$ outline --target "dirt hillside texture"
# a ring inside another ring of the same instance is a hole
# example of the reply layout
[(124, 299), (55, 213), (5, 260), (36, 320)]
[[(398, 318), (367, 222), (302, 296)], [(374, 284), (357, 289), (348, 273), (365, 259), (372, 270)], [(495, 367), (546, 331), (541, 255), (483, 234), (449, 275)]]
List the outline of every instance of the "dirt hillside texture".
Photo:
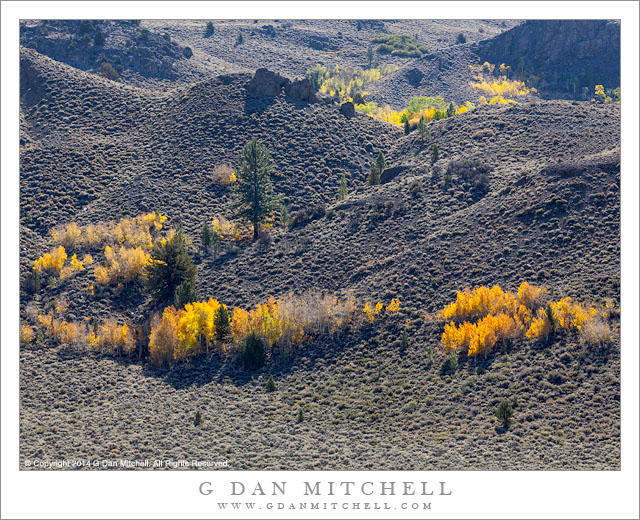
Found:
[[(338, 103), (321, 96), (310, 100), (302, 85), (266, 96), (275, 74), (252, 77), (261, 67), (294, 81), (315, 65), (365, 66), (370, 39), (379, 33), (411, 34), (431, 49), (421, 58), (381, 57), (399, 68), (367, 88), (373, 101), (403, 109), (413, 96), (437, 95), (461, 103), (478, 95), (469, 84), (479, 41), (501, 38), (523, 26), (512, 21), (213, 21), (213, 34), (205, 37), (207, 21), (96, 22), (82, 29), (77, 22), (23, 21), (21, 57), (20, 181), (21, 319), (28, 323), (55, 298), (66, 301), (65, 319), (79, 321), (110, 318), (142, 324), (153, 308), (137, 281), (124, 291), (93, 286), (100, 250), (93, 265), (34, 294), (28, 284), (34, 260), (51, 248), (50, 228), (71, 222), (86, 225), (154, 211), (167, 215), (170, 228), (182, 222), (197, 271), (197, 294), (247, 309), (270, 298), (316, 289), (364, 300), (400, 300), (400, 311), (368, 325), (351, 326), (332, 336), (313, 337), (285, 358), (270, 356), (262, 369), (246, 370), (234, 352), (216, 353), (159, 369), (136, 357), (101, 356), (82, 346), (41, 341), (20, 345), (20, 459), (101, 459), (228, 460), (229, 469), (350, 470), (372, 469), (613, 470), (620, 468), (620, 320), (611, 320), (611, 341), (603, 348), (586, 348), (574, 332), (543, 342), (523, 337), (485, 357), (460, 356), (458, 369), (450, 371), (440, 345), (443, 323), (436, 315), (462, 288), (496, 284), (513, 292), (524, 281), (546, 288), (551, 301), (567, 296), (590, 305), (620, 305), (620, 104), (525, 97), (518, 103), (482, 105), (471, 111), (429, 123), (428, 138), (360, 113), (346, 118)], [(258, 241), (225, 242), (220, 250), (204, 252), (199, 231), (216, 216), (232, 219), (232, 191), (212, 178), (217, 166), (236, 168), (241, 147), (252, 137), (267, 145), (274, 162), (273, 186), (292, 215), (290, 227), (277, 223)], [(120, 82), (102, 77), (94, 49), (97, 30), (104, 35), (101, 50), (112, 64), (121, 64)], [(513, 424), (503, 429), (493, 412), (504, 397), (514, 401)], [(388, 166), (379, 185), (367, 185), (371, 165), (382, 150)], [(338, 201), (338, 187), (344, 175), (350, 194)], [(271, 374), (277, 390), (264, 389)]]

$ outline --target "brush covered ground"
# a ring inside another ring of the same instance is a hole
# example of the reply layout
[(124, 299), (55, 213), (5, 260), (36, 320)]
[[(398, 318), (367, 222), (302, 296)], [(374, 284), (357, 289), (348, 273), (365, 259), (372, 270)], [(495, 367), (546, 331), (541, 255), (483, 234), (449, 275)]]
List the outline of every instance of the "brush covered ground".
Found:
[[(255, 68), (265, 66), (292, 77), (318, 62), (348, 64), (362, 60), (363, 42), (380, 28), (357, 28), (354, 22), (290, 22), (219, 22), (211, 38), (203, 39), (204, 22), (142, 22), (153, 38), (165, 30), (179, 47), (189, 45), (198, 68), (158, 82), (133, 72), (124, 84), (106, 80), (77, 63), (57, 61), (28, 48), (21, 49), (21, 277), (28, 279), (34, 259), (50, 249), (49, 229), (73, 221), (83, 226), (156, 210), (169, 217), (167, 225), (183, 222), (197, 270), (197, 290), (201, 298), (215, 297), (228, 305), (250, 307), (272, 296), (317, 289), (379, 300), (401, 299), (400, 312), (369, 325), (349, 328), (334, 337), (314, 337), (284, 359), (269, 359), (265, 368), (248, 372), (233, 353), (217, 354), (159, 369), (135, 358), (100, 357), (84, 348), (45, 341), (20, 346), (21, 459), (142, 459), (229, 460), (229, 469), (618, 469), (620, 464), (620, 323), (613, 321), (613, 339), (605, 349), (585, 348), (572, 333), (545, 344), (524, 338), (484, 359), (461, 356), (458, 370), (448, 371), (440, 345), (443, 323), (435, 316), (462, 288), (496, 284), (514, 291), (524, 280), (547, 288), (554, 301), (566, 295), (587, 303), (619, 302), (620, 248), (619, 105), (557, 100), (481, 106), (467, 113), (430, 123), (428, 140), (362, 114), (347, 119), (336, 104), (257, 96), (246, 88)], [(270, 149), (275, 163), (274, 188), (298, 220), (289, 230), (278, 225), (260, 242), (232, 244), (221, 252), (203, 253), (199, 230), (216, 215), (229, 218), (230, 191), (211, 180), (216, 165), (235, 165), (240, 148), (254, 136)], [(94, 281), (95, 265), (32, 296), (24, 283), (20, 304), (22, 319), (42, 311), (53, 297), (67, 302), (66, 319), (114, 318), (137, 321), (147, 318), (152, 307), (135, 285), (129, 294), (108, 289), (86, 290)], [(499, 22), (384, 22), (401, 32), (416, 33), (442, 55), (464, 56), (456, 37), (465, 23), (467, 38), (507, 29)], [(369, 167), (382, 150), (393, 173), (380, 186), (366, 186)], [(476, 160), (489, 171), (488, 183), (467, 179), (453, 161)], [(504, 430), (493, 413), (502, 398), (517, 399), (512, 426)], [(344, 174), (351, 192), (345, 201), (337, 201), (338, 183)], [(250, 37), (236, 47), (232, 39), (241, 26)], [(373, 85), (383, 97), (392, 75)], [(214, 61), (207, 62), (207, 45), (220, 45)], [(245, 46), (264, 43), (264, 57)], [(270, 374), (275, 378), (276, 391), (264, 389)], [(440, 159), (432, 162), (431, 145), (438, 144)], [(347, 42), (332, 50), (338, 31)], [(451, 96), (466, 96), (451, 82)], [(401, 66), (418, 68), (418, 59)], [(193, 424), (199, 410), (203, 423)], [(276, 27), (275, 37), (263, 25)]]

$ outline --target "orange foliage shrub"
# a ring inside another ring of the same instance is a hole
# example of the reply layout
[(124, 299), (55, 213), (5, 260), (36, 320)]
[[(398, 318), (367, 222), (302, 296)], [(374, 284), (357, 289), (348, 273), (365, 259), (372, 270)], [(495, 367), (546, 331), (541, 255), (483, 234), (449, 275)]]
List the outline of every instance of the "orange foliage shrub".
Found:
[(234, 240), (238, 241), (242, 239), (243, 235), (243, 228), (235, 222), (232, 222), (223, 217), (219, 217), (215, 216), (212, 221), (212, 228), (213, 234), (221, 240)]
[(97, 283), (104, 285), (118, 282), (129, 283), (140, 274), (146, 265), (150, 264), (151, 258), (150, 253), (141, 247), (133, 248), (128, 248), (121, 246), (117, 251), (109, 246), (105, 246), (105, 265), (96, 267), (94, 271)]
[[(506, 292), (496, 285), (490, 289), (486, 285), (472, 290), (466, 289), (457, 293), (456, 300), (440, 311), (439, 317), (451, 322), (445, 324), (441, 340), (442, 346), (446, 353), (467, 351), (467, 356), (488, 355), (498, 342), (523, 336), (530, 338), (547, 337), (554, 331), (581, 331), (584, 327), (593, 323), (594, 318), (603, 319), (607, 316), (611, 305), (604, 308), (600, 313), (594, 308), (588, 309), (566, 297), (545, 307), (539, 307), (544, 290), (523, 282), (518, 289), (517, 294)], [(594, 326), (589, 329), (594, 337), (607, 337), (607, 333), (602, 326), (598, 328)], [(538, 306), (533, 318), (532, 314)]]
[(530, 319), (530, 311), (542, 294), (543, 290), (530, 285), (524, 281), (519, 288), (516, 296), (510, 291), (505, 292), (497, 285), (490, 289), (484, 285), (471, 291), (467, 288), (463, 291), (458, 291), (456, 301), (447, 306), (439, 313), (439, 317), (449, 320), (459, 321), (480, 318), (490, 314), (496, 315), (501, 313), (505, 313), (516, 316), (523, 322)]
[[(499, 341), (510, 339), (522, 335), (531, 320), (531, 311), (543, 294), (543, 290), (524, 282), (518, 288), (517, 294), (503, 290), (497, 285), (490, 288), (483, 286), (470, 290), (458, 291), (456, 300), (440, 311), (439, 317), (451, 321), (445, 326), (441, 341), (444, 350), (448, 353), (452, 351), (460, 352), (467, 350), (467, 356), (488, 355)], [(458, 326), (454, 323), (464, 321)], [(468, 322), (474, 319), (476, 323)]]
[(79, 342), (83, 337), (83, 330), (81, 326), (75, 323), (57, 319), (51, 314), (47, 314), (45, 315), (38, 315), (38, 320), (42, 330), (45, 335), (50, 337), (55, 340), (65, 344)]
[(526, 334), (528, 338), (548, 337), (550, 333), (559, 330), (580, 332), (582, 328), (585, 324), (590, 322), (598, 315), (598, 311), (592, 307), (588, 309), (577, 303), (572, 301), (571, 297), (566, 297), (558, 301), (550, 303), (549, 308), (551, 314), (545, 309), (539, 309), (537, 315), (533, 320)]
[(102, 352), (117, 353), (123, 352), (128, 353), (132, 352), (135, 348), (135, 341), (133, 329), (126, 324), (120, 325), (116, 320), (106, 319), (99, 327), (98, 334), (91, 333), (87, 338), (87, 343), (95, 348), (99, 348)]
[(34, 340), (36, 335), (35, 330), (31, 326), (27, 324), (20, 325), (20, 343), (30, 343)]
[(52, 229), (51, 234), (53, 243), (65, 246), (69, 249), (85, 247), (96, 247), (104, 243), (117, 244), (130, 248), (144, 247), (148, 249), (152, 248), (152, 232), (157, 232), (163, 229), (163, 224), (167, 218), (159, 213), (153, 212), (146, 214), (142, 214), (135, 217), (124, 217), (117, 221), (113, 221), (108, 224), (91, 224), (80, 227), (74, 222), (64, 226), (58, 226)]
[(178, 318), (175, 308), (173, 306), (165, 308), (161, 318), (157, 315), (153, 317), (151, 324), (151, 332), (149, 338), (149, 346), (150, 358), (152, 363), (159, 366), (170, 363), (174, 360), (174, 355), (177, 345), (177, 322)]
[(215, 317), (221, 307), (226, 307), (216, 300), (210, 298), (208, 301), (189, 303), (183, 309), (177, 310), (172, 306), (165, 308), (162, 317), (155, 316), (152, 321), (149, 347), (151, 359), (154, 364), (160, 365), (201, 353), (215, 345), (216, 329)]
[(50, 274), (56, 274), (61, 270), (67, 258), (67, 254), (65, 249), (62, 245), (57, 248), (53, 249), (48, 253), (34, 261), (33, 269), (42, 272)]

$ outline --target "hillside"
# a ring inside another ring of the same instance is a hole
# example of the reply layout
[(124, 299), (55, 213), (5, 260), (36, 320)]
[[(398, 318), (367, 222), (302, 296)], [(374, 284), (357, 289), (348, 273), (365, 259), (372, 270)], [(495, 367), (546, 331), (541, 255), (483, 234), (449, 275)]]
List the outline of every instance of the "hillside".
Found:
[(530, 20), (493, 38), (479, 42), (476, 47), (478, 56), (492, 63), (499, 61), (511, 64), (516, 75), (536, 87), (545, 98), (555, 98), (587, 100), (592, 98), (594, 85), (601, 84), (610, 90), (620, 86), (620, 20)]
[[(225, 74), (252, 73), (262, 66), (288, 77), (303, 77), (308, 70), (319, 64), (331, 68), (337, 66), (350, 68), (367, 67), (366, 52), (374, 37), (380, 34), (405, 34), (414, 36), (434, 52), (445, 51), (456, 44), (457, 35), (463, 33), (469, 44), (497, 35), (519, 23), (508, 20), (435, 20), (428, 24), (415, 20), (213, 20), (213, 34), (207, 35), (207, 20), (184, 20), (102, 21), (26, 20), (21, 23), (21, 43), (58, 61), (89, 72), (98, 73), (103, 60), (114, 67), (125, 84), (161, 90), (205, 80), (210, 77)], [(376, 55), (376, 62), (410, 69), (419, 60), (388, 55)], [(391, 96), (372, 94), (372, 100), (399, 107), (406, 101), (397, 88)], [(97, 33), (104, 35), (104, 43), (97, 45), (94, 40)], [(437, 83), (429, 86), (439, 92), (444, 89)], [(463, 61), (455, 62), (455, 67), (466, 67)], [(185, 57), (185, 48), (191, 49), (192, 56)], [(236, 42), (240, 34), (243, 38), (242, 43)], [(460, 70), (468, 76), (468, 70)]]
[[(229, 460), (229, 469), (580, 469), (599, 470), (620, 468), (620, 358), (619, 319), (611, 318), (612, 340), (605, 348), (586, 348), (572, 332), (544, 342), (522, 337), (482, 358), (460, 357), (458, 370), (449, 370), (441, 345), (443, 322), (437, 314), (463, 288), (497, 284), (514, 292), (523, 281), (547, 288), (550, 301), (568, 296), (589, 305), (620, 305), (620, 104), (522, 98), (520, 103), (492, 104), (428, 124), (428, 138), (359, 113), (347, 118), (332, 100), (308, 97), (302, 83), (282, 93), (276, 76), (254, 73), (263, 66), (294, 80), (317, 62), (356, 65), (362, 58), (363, 36), (383, 31), (415, 33), (433, 49), (429, 55), (400, 63), (397, 71), (372, 85), (371, 99), (403, 107), (413, 95), (437, 94), (459, 102), (471, 99), (467, 68), (475, 63), (474, 42), (505, 30), (516, 23), (387, 21), (358, 28), (351, 22), (217, 21), (211, 38), (201, 37), (205, 22), (141, 22), (153, 35), (166, 31), (177, 48), (192, 47), (192, 58), (176, 59), (175, 76), (154, 77), (133, 68), (120, 83), (98, 76), (87, 62), (21, 47), (20, 194), (22, 318), (25, 322), (50, 307), (54, 298), (67, 304), (62, 317), (80, 322), (110, 318), (147, 325), (154, 308), (136, 280), (123, 289), (94, 286), (96, 268), (105, 256), (100, 247), (93, 248), (94, 263), (67, 279), (56, 280), (34, 295), (28, 285), (34, 260), (51, 248), (50, 228), (73, 222), (84, 226), (155, 211), (168, 216), (167, 228), (183, 224), (196, 267), (198, 297), (216, 298), (230, 307), (250, 308), (270, 298), (317, 289), (366, 301), (400, 299), (400, 310), (368, 324), (354, 325), (330, 335), (316, 335), (284, 357), (270, 355), (264, 368), (247, 371), (231, 348), (159, 369), (136, 357), (103, 356), (80, 345), (61, 345), (46, 339), (21, 346), (21, 458)], [(232, 191), (214, 180), (216, 167), (237, 168), (239, 151), (251, 137), (267, 145), (274, 162), (273, 186), (292, 215), (290, 227), (278, 222), (257, 242), (225, 240), (221, 251), (204, 251), (199, 231), (215, 217), (232, 218)], [(503, 398), (517, 399), (512, 427), (500, 428), (493, 411)], [(381, 150), (388, 164), (380, 185), (368, 186), (366, 177)], [(106, 44), (116, 54), (117, 34), (140, 29), (130, 24), (105, 24)], [(338, 187), (343, 174), (348, 183), (349, 197), (338, 201)], [(241, 29), (248, 38), (234, 48), (232, 36)], [(265, 391), (268, 376), (274, 375), (276, 391)], [(276, 37), (265, 35), (262, 24), (276, 27)], [(470, 39), (463, 45), (455, 41), (460, 30)], [(199, 426), (192, 420), (197, 410), (205, 418)], [(49, 37), (67, 27), (53, 24)], [(267, 96), (272, 81), (279, 95)], [(341, 41), (334, 57), (331, 44)]]

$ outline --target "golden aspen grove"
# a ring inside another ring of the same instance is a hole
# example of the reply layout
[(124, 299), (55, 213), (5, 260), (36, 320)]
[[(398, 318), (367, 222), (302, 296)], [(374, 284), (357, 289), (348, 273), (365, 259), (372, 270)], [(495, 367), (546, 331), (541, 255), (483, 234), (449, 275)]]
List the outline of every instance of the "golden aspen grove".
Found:
[[(602, 323), (611, 316), (609, 302), (599, 311), (593, 307), (585, 307), (566, 297), (556, 302), (549, 302), (546, 308), (540, 305), (545, 290), (523, 282), (515, 293), (502, 290), (497, 284), (491, 288), (484, 286), (457, 292), (456, 300), (441, 310), (437, 317), (450, 321), (444, 325), (441, 344), (445, 352), (466, 352), (469, 357), (490, 354), (496, 345), (506, 340), (513, 340), (524, 336), (531, 339), (546, 339), (554, 332), (572, 332), (581, 333), (586, 325), (588, 330), (596, 323)], [(592, 342), (590, 336), (582, 334), (585, 342)]]

